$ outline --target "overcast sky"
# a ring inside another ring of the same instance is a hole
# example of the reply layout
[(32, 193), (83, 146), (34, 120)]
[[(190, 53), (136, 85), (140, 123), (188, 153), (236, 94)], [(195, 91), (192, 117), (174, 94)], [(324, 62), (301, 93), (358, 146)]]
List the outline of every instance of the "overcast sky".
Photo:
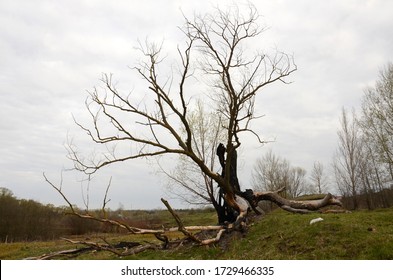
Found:
[[(87, 91), (98, 85), (101, 73), (114, 73), (122, 88), (132, 90), (142, 79), (136, 79), (129, 67), (138, 62), (137, 41), (147, 38), (164, 43), (164, 50), (168, 51), (182, 41), (182, 36), (177, 27), (183, 24), (182, 12), (191, 17), (194, 12), (203, 13), (218, 3), (222, 8), (233, 1), (152, 1), (88, 1), (0, 0), (0, 187), (8, 188), (19, 198), (33, 199), (46, 204), (64, 205), (64, 200), (43, 180), (43, 172), (56, 183), (60, 182), (62, 169), (71, 167), (64, 145), (69, 137), (79, 142), (81, 147), (86, 147), (84, 135), (73, 122), (72, 115), (83, 121), (87, 115), (84, 105)], [(261, 13), (260, 24), (270, 27), (259, 38), (260, 49), (268, 51), (278, 49), (294, 55), (298, 70), (289, 78), (293, 83), (287, 85), (277, 84), (265, 89), (257, 99), (256, 112), (266, 115), (252, 126), (265, 138), (276, 142), (261, 147), (251, 138), (244, 138), (239, 160), (241, 185), (249, 188), (251, 169), (254, 161), (269, 149), (310, 172), (313, 162), (318, 160), (328, 169), (337, 144), (336, 132), (339, 126), (339, 116), (341, 108), (359, 107), (364, 88), (374, 84), (382, 67), (393, 60), (393, 0), (360, 1), (279, 1), (251, 1)], [(145, 161), (138, 161), (102, 170), (90, 184), (90, 207), (99, 207), (109, 178), (113, 176), (109, 196), (111, 200), (108, 206), (114, 209), (120, 206), (133, 209), (148, 208), (162, 208), (160, 197), (165, 196), (163, 179), (154, 173), (154, 167)], [(82, 176), (76, 173), (63, 172), (63, 190), (72, 202), (82, 206)], [(181, 204), (172, 202), (175, 207)]]

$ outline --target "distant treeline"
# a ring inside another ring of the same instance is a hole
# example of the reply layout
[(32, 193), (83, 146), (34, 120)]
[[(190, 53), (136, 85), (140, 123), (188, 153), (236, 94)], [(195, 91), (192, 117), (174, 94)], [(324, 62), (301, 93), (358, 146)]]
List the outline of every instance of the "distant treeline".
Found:
[[(39, 241), (50, 240), (72, 235), (79, 235), (95, 233), (121, 233), (122, 230), (117, 227), (91, 220), (83, 219), (71, 214), (69, 207), (56, 207), (52, 205), (44, 205), (33, 200), (17, 199), (9, 189), (0, 187), (0, 242)], [(158, 229), (164, 226), (169, 228), (177, 225), (170, 213), (165, 210), (125, 210), (120, 208), (116, 210), (106, 209), (105, 213), (107, 218), (122, 222), (134, 227)], [(214, 212), (213, 208), (207, 208), (203, 210), (188, 209), (184, 210), (175, 210), (179, 215), (186, 220), (196, 211), (204, 214)], [(90, 210), (89, 214), (99, 217), (103, 217), (103, 210)], [(80, 210), (79, 213), (84, 213), (84, 210)]]
[[(44, 205), (33, 200), (17, 199), (11, 191), (5, 188), (0, 188), (0, 242), (8, 242), (44, 240), (49, 240), (58, 238), (62, 236), (77, 235), (100, 232), (119, 232), (118, 228), (91, 220), (82, 219), (76, 216), (65, 214), (69, 211), (68, 207), (56, 207), (52, 205)], [(146, 211), (142, 210), (128, 211), (119, 209), (115, 211), (107, 211), (108, 217), (113, 219), (120, 220), (136, 227), (157, 227), (165, 223), (162, 219), (157, 211)], [(102, 215), (101, 211), (97, 210), (89, 212), (93, 215)]]
[(53, 206), (54, 205), (44, 205), (33, 200), (17, 199), (10, 190), (4, 188), (0, 188), (0, 238), (1, 242), (31, 241), (34, 240), (45, 240), (57, 238), (64, 235), (82, 234), (90, 231), (94, 231), (96, 225), (88, 221), (84, 221), (74, 216), (64, 214), (67, 209)]
[[(361, 192), (355, 196), (343, 196), (342, 200), (343, 204), (346, 209), (366, 209), (371, 210), (379, 208), (388, 208), (393, 206), (393, 185), (389, 188), (385, 188), (379, 191), (375, 191), (371, 189)], [(353, 204), (355, 200), (357, 207)]]

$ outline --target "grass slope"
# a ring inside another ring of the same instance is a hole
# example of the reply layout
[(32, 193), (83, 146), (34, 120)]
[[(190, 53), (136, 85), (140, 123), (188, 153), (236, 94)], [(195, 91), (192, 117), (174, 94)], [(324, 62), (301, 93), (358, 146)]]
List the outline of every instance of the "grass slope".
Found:
[[(234, 236), (227, 239), (225, 248), (219, 245), (207, 247), (198, 247), (191, 250), (179, 250), (171, 252), (147, 252), (135, 258), (158, 259), (333, 259), (393, 259), (393, 208), (371, 211), (359, 211), (343, 214), (316, 214), (306, 215), (292, 214), (281, 210), (277, 210), (253, 224), (245, 236)], [(310, 220), (321, 216), (324, 221), (311, 225), (309, 224)]]
[[(360, 211), (344, 214), (317, 214), (305, 215), (293, 214), (277, 210), (254, 222), (250, 227), (247, 233), (243, 235), (239, 234), (225, 236), (224, 245), (204, 246), (190, 248), (184, 247), (169, 251), (147, 251), (135, 256), (128, 256), (127, 259), (393, 259), (393, 208), (370, 211)], [(40, 242), (0, 244), (0, 259), (18, 259), (76, 247), (61, 241), (53, 241), (51, 242)], [(205, 212), (201, 213), (196, 212), (190, 214), (182, 213), (182, 218), (189, 224), (212, 224), (214, 220), (214, 214)], [(81, 259), (116, 259), (116, 257), (106, 252), (93, 252), (77, 257)], [(310, 220), (321, 216), (324, 221), (311, 225), (309, 224)], [(128, 241), (147, 237), (127, 236)], [(124, 237), (110, 236), (115, 241), (117, 237), (124, 241)]]
[[(305, 215), (295, 215), (279, 211), (267, 217), (250, 229), (247, 239), (243, 239), (233, 245), (222, 257), (227, 258), (254, 259), (393, 259), (393, 209), (376, 211), (364, 211), (345, 214)], [(310, 220), (321, 216), (323, 221), (312, 225), (308, 224)]]

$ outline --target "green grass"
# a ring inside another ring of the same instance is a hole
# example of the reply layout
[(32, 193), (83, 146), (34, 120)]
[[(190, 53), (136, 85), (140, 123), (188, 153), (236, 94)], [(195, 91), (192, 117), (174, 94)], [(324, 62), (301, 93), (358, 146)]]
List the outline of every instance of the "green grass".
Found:
[(68, 249), (75, 248), (75, 246), (68, 244), (61, 240), (54, 240), (56, 241), (40, 242), (19, 242), (3, 244), (0, 244), (0, 259), (5, 260), (22, 259), (30, 257), (37, 256), (57, 251)]
[[(357, 211), (352, 213), (338, 214), (317, 214), (303, 215), (287, 213), (281, 210), (277, 210), (260, 219), (254, 221), (250, 226), (246, 234), (225, 235), (225, 245), (200, 246), (191, 248), (185, 246), (174, 250), (152, 251), (146, 251), (135, 256), (129, 256), (125, 259), (334, 259), (393, 259), (393, 208), (370, 211)], [(0, 244), (0, 259), (19, 259), (74, 247), (62, 241), (53, 241), (51, 242), (40, 242)], [(199, 213), (195, 211), (191, 213), (185, 211), (179, 213), (183, 220), (190, 225), (215, 224), (215, 219), (214, 213), (208, 211)], [(106, 252), (92, 252), (78, 257), (78, 259), (116, 259), (118, 258)], [(112, 236), (107, 238), (131, 241), (137, 239), (146, 239), (147, 236)], [(325, 221), (310, 225), (310, 220), (321, 216)], [(154, 242), (154, 237), (149, 240)], [(167, 223), (171, 223), (168, 218)]]
[[(303, 215), (287, 213), (281, 210), (275, 211), (252, 225), (245, 236), (238, 235), (231, 237), (232, 242), (226, 247), (218, 246), (200, 247), (169, 252), (145, 252), (135, 258), (153, 259), (333, 259), (393, 259), (393, 208), (373, 211), (360, 211), (342, 214), (319, 214)], [(321, 216), (325, 221), (310, 225), (310, 220)]]
[[(306, 215), (297, 215), (279, 211), (267, 217), (251, 229), (247, 237), (234, 244), (225, 254), (225, 258), (254, 259), (258, 258), (263, 259), (393, 259), (393, 222), (392, 218), (393, 209), (369, 212), (365, 211), (344, 214)], [(322, 217), (324, 221), (311, 225), (309, 223), (310, 219)]]

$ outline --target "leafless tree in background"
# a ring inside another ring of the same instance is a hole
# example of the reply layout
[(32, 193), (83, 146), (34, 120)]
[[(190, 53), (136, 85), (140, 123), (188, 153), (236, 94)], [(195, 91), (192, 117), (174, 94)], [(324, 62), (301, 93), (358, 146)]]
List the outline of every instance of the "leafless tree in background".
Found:
[(367, 89), (365, 91), (362, 104), (362, 115), (360, 119), (360, 124), (364, 133), (369, 141), (368, 145), (372, 151), (377, 157), (378, 162), (386, 168), (387, 176), (384, 181), (393, 181), (393, 97), (393, 64), (389, 63), (380, 73), (379, 79), (374, 86)]
[(341, 125), (341, 129), (337, 132), (339, 141), (337, 151), (334, 158), (333, 167), (337, 185), (340, 191), (344, 195), (353, 197), (353, 208), (357, 210), (358, 206), (357, 196), (359, 192), (361, 184), (360, 167), (363, 155), (362, 152), (361, 130), (357, 122), (356, 116), (354, 111), (352, 112), (352, 116), (348, 116), (347, 112), (343, 107), (340, 121)]
[(305, 193), (306, 189), (307, 182), (306, 181), (306, 171), (304, 168), (300, 167), (292, 167), (291, 166), (289, 178), (290, 177), (288, 189), (288, 194), (289, 192), (290, 197), (296, 198)]
[(256, 190), (265, 191), (275, 191), (282, 188), (287, 186), (288, 179), (289, 175), (289, 161), (280, 158), (273, 153), (270, 149), (264, 156), (258, 159), (254, 165), (252, 176), (252, 184)]
[(286, 194), (290, 197), (296, 197), (304, 193), (306, 184), (305, 179), (306, 171), (300, 167), (292, 167), (287, 159), (276, 156), (270, 149), (265, 155), (257, 160), (254, 166), (252, 174), (252, 184), (256, 190), (265, 191), (276, 191), (282, 189), (286, 189)]
[(366, 198), (367, 206), (370, 210), (376, 207), (390, 207), (392, 199), (393, 171), (393, 142), (392, 138), (393, 132), (393, 64), (389, 63), (380, 73), (379, 78), (374, 87), (370, 87), (365, 90), (362, 102), (362, 110), (358, 122), (362, 130), (363, 148), (363, 156), (361, 164), (362, 187), (362, 191)]
[[(165, 166), (165, 160), (163, 164), (159, 164), (160, 172), (164, 174), (168, 181), (167, 187), (170, 193), (174, 195), (184, 202), (193, 205), (213, 205), (214, 209), (218, 207), (217, 203), (217, 189), (213, 180), (200, 170), (189, 157), (181, 155), (175, 159), (177, 163), (175, 165)], [(216, 149), (219, 144), (225, 141), (225, 132), (219, 113), (210, 111), (206, 108), (200, 99), (197, 103), (196, 109), (189, 113), (188, 120), (192, 134), (194, 149), (199, 158), (201, 158), (210, 169), (218, 172), (219, 166), (216, 154)]]
[(379, 79), (376, 83), (374, 87), (367, 88), (364, 93), (361, 113), (357, 117), (353, 111), (351, 116), (343, 109), (341, 120), (341, 129), (338, 133), (339, 139), (339, 147), (335, 156), (333, 165), (338, 186), (342, 194), (348, 197), (352, 200), (352, 207), (356, 208), (360, 206), (364, 208), (373, 209), (377, 207), (389, 207), (392, 205), (393, 167), (392, 163), (393, 147), (393, 101), (393, 64), (389, 63), (380, 73)]
[(317, 161), (315, 162), (314, 162), (310, 177), (313, 190), (320, 194), (321, 194), (326, 191), (327, 185), (328, 183), (323, 164), (318, 161)]

